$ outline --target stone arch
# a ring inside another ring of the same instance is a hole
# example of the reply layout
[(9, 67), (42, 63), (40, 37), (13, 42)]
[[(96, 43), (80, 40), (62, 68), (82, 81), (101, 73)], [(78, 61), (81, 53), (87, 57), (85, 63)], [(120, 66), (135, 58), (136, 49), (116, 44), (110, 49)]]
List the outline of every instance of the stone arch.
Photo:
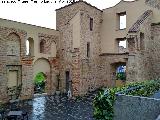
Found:
[(50, 85), (51, 79), (50, 75), (51, 77), (51, 66), (48, 60), (49, 59), (42, 58), (37, 59), (34, 63), (34, 79), (36, 75), (36, 74), (42, 72), (45, 74), (46, 77), (45, 90), (46, 88), (45, 92), (49, 92), (47, 91), (50, 90)]
[(9, 55), (20, 56), (21, 50), (21, 41), (19, 40), (21, 40), (19, 35), (15, 33), (11, 33), (6, 37), (8, 38), (7, 43), (7, 55)]
[(30, 37), (29, 37), (26, 42), (26, 49), (27, 47), (26, 51), (27, 49), (26, 55), (34, 56), (34, 39)]

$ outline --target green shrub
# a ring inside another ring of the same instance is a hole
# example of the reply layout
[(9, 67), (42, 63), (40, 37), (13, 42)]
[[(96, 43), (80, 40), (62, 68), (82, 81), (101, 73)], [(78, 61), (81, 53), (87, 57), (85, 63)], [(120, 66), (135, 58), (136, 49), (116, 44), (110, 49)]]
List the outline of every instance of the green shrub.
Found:
[[(160, 90), (160, 80), (153, 80), (149, 81), (139, 82), (131, 83), (121, 87), (117, 87), (108, 89), (101, 89), (97, 95), (94, 99), (93, 103), (94, 113), (94, 117), (98, 120), (113, 120), (114, 115), (114, 111), (113, 106), (116, 99), (115, 94), (115, 93), (119, 92), (123, 92), (121, 93), (128, 95), (143, 96), (147, 97), (153, 95), (156, 91)], [(134, 88), (134, 89), (131, 88), (135, 87)]]
[(118, 72), (116, 76), (117, 80), (126, 80), (126, 76), (124, 72), (120, 72), (119, 74)]
[(44, 82), (45, 78), (45, 74), (43, 72), (39, 72), (36, 76), (34, 80), (34, 82), (36, 85), (40, 85)]
[(110, 89), (111, 90), (107, 90), (103, 89), (102, 90), (101, 89), (96, 97), (95, 96), (93, 107), (94, 105), (94, 116), (96, 119), (105, 120), (112, 120), (114, 114), (113, 105), (113, 104), (115, 100), (115, 91)]

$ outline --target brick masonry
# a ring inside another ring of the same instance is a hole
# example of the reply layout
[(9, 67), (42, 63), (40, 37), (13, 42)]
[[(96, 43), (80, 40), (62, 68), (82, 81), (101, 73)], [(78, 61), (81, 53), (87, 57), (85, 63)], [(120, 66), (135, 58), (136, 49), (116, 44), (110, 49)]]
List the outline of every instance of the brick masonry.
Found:
[[(62, 48), (63, 52), (61, 52), (62, 54), (60, 57), (60, 70), (62, 74), (61, 76), (61, 80), (64, 81), (64, 83), (62, 83), (62, 89), (65, 89), (65, 76), (64, 72), (68, 70), (71, 71), (72, 86), (73, 90), (73, 95), (83, 95), (87, 93), (88, 91), (92, 91), (104, 84), (101, 81), (97, 67), (100, 65), (99, 57), (101, 49), (100, 48), (100, 28), (102, 16), (102, 12), (93, 7), (87, 5), (83, 2), (80, 2), (73, 5), (64, 8), (59, 10), (57, 10), (57, 30), (59, 30), (62, 35), (61, 42), (62, 43), (60, 48)], [(69, 22), (79, 11), (80, 13), (80, 47), (75, 50), (72, 45), (73, 38), (72, 33), (73, 30), (71, 24), (70, 26)], [(93, 31), (90, 31), (90, 25), (89, 27), (90, 17), (94, 19), (93, 20), (94, 26)], [(87, 42), (90, 42), (90, 57), (88, 58), (86, 53), (87, 49)]]
[[(94, 91), (94, 90), (103, 86), (108, 87), (115, 86), (115, 73), (117, 65), (126, 65), (127, 82), (139, 81), (144, 80), (156, 79), (160, 77), (159, 70), (160, 69), (158, 65), (159, 61), (159, 47), (160, 25), (151, 25), (152, 16), (152, 12), (150, 11), (145, 18), (142, 23), (138, 24), (137, 28), (135, 33), (129, 32), (126, 37), (128, 41), (128, 53), (111, 53), (101, 54), (101, 43), (100, 30), (102, 22), (102, 18), (103, 12), (100, 10), (90, 5), (83, 1), (80, 1), (62, 8), (61, 8), (56, 11), (57, 15), (56, 19), (57, 23), (57, 31), (59, 31), (59, 36), (54, 35), (50, 34), (38, 33), (37, 37), (39, 43), (44, 40), (44, 49), (43, 54), (41, 58), (46, 58), (50, 65), (50, 72), (47, 73), (47, 77), (46, 92), (49, 94), (53, 94), (56, 90), (58, 84), (57, 81), (57, 75), (61, 74), (60, 75), (60, 81), (59, 88), (61, 92), (66, 92), (66, 85), (70, 83), (70, 88), (73, 96), (83, 95), (90, 91)], [(26, 31), (13, 28), (0, 27), (0, 92), (3, 95), (0, 97), (0, 101), (8, 101), (7, 86), (8, 77), (7, 74), (7, 68), (12, 70), (16, 69), (21, 72), (21, 79), (23, 84), (21, 97), (22, 99), (31, 98), (34, 92), (33, 77), (33, 69), (34, 63), (38, 58), (35, 59), (34, 56), (26, 56), (26, 48), (25, 44), (27, 35)], [(73, 48), (73, 26), (70, 21), (79, 13), (80, 29), (80, 37), (79, 42), (80, 44), (78, 48)], [(45, 57), (53, 53), (51, 46), (53, 42), (56, 44), (56, 56)], [(90, 57), (87, 56), (87, 43), (90, 42)], [(70, 75), (69, 76), (70, 80), (67, 84), (66, 77), (66, 71), (69, 71)], [(90, 18), (93, 18), (93, 30), (90, 30)], [(146, 2), (147, 4), (154, 7), (158, 4), (154, 5), (152, 0)], [(144, 37), (140, 36), (143, 32)]]

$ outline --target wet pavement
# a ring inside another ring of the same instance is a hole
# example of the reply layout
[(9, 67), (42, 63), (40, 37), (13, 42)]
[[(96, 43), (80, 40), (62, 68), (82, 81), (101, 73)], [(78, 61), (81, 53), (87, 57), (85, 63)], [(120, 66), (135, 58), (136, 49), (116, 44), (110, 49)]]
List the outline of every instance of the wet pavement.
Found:
[(93, 111), (92, 102), (95, 95), (91, 95), (82, 99), (73, 100), (69, 100), (66, 96), (60, 96), (54, 95), (56, 96), (48, 96), (35, 98), (31, 101), (28, 101), (26, 105), (25, 104), (21, 107), (24, 109), (28, 111), (29, 116), (29, 120), (94, 120), (93, 115)]

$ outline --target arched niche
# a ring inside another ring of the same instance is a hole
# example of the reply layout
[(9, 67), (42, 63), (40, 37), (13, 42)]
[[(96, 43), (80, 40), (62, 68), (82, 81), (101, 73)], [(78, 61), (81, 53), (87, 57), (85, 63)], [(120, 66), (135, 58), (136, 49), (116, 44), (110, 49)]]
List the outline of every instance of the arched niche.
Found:
[(41, 40), (40, 43), (40, 53), (45, 53), (45, 42), (46, 44), (45, 40)]
[(11, 33), (6, 37), (8, 37), (7, 44), (7, 55), (10, 56), (20, 56), (20, 39), (19, 35), (18, 35), (15, 33)]
[(41, 58), (37, 59), (34, 63), (34, 76), (33, 81), (34, 79), (38, 73), (43, 73), (45, 76), (45, 88), (45, 92), (48, 92), (46, 90), (49, 90), (50, 88), (51, 75), (50, 71), (51, 72), (50, 68), (50, 64), (48, 60), (44, 58)]
[(41, 72), (46, 73), (50, 73), (50, 64), (48, 60), (44, 58), (41, 58), (37, 59), (34, 63), (34, 75), (37, 73)]

